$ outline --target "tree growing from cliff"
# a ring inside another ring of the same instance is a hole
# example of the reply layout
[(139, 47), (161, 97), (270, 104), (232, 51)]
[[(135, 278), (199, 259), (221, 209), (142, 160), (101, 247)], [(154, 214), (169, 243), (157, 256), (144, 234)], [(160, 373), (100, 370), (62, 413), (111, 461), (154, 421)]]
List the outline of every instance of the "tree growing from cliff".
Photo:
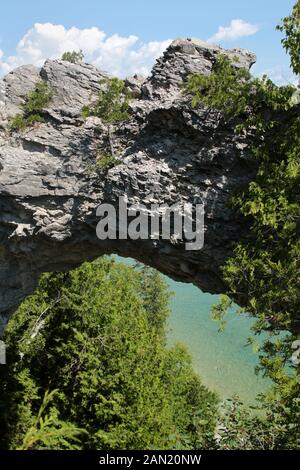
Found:
[(61, 60), (66, 61), (72, 63), (78, 63), (83, 62), (84, 58), (84, 55), (82, 50), (78, 51), (67, 51), (62, 54)]
[(40, 446), (51, 449), (80, 450), (80, 436), (87, 432), (70, 423), (60, 420), (56, 408), (51, 406), (55, 394), (59, 391), (55, 390), (51, 392), (46, 391), (43, 398), (39, 409), (36, 416), (31, 415), (31, 419), (28, 423), (28, 427), (25, 433), (21, 444), (16, 450), (30, 450)]
[(13, 130), (21, 131), (34, 124), (40, 122), (44, 122), (44, 118), (43, 114), (44, 110), (50, 102), (55, 92), (49, 86), (46, 81), (40, 79), (36, 84), (33, 90), (29, 92), (25, 98), (25, 102), (22, 106), (23, 112), (16, 115), (10, 122), (10, 129)]
[[(223, 268), (224, 279), (228, 287), (228, 295), (214, 311), (217, 317), (222, 317), (235, 299), (243, 306), (242, 310), (253, 315), (257, 320), (253, 329), (256, 334), (266, 331), (270, 334), (260, 350), (262, 370), (274, 381), (275, 386), (270, 394), (264, 398), (264, 405), (274, 424), (278, 425), (277, 448), (287, 448), (300, 447), (300, 364), (292, 361), (293, 345), (300, 337), (299, 295), (300, 289), (300, 147), (300, 104), (294, 98), (297, 90), (290, 85), (278, 87), (267, 77), (253, 78), (247, 70), (236, 68), (227, 57), (220, 55), (210, 76), (191, 75), (186, 85), (186, 91), (191, 94), (193, 106), (204, 105), (220, 112), (220, 124), (223, 120), (230, 121), (240, 135), (247, 133), (247, 138), (251, 143), (252, 158), (256, 159), (258, 167), (257, 175), (246, 190), (234, 197), (232, 203), (244, 217), (250, 228), (249, 239), (235, 246), (234, 255)], [(282, 42), (290, 56), (292, 69), (296, 75), (300, 73), (300, 0), (295, 5), (291, 15), (283, 20), (279, 28), (285, 35)]]
[[(144, 449), (198, 448), (207, 447), (213, 438), (216, 415), (216, 397), (202, 385), (199, 378), (193, 371), (190, 358), (183, 346), (166, 347), (165, 332), (165, 323), (168, 312), (168, 292), (160, 276), (148, 269), (140, 271), (108, 259), (103, 258), (91, 264), (87, 263), (74, 271), (66, 273), (44, 275), (36, 292), (26, 300), (12, 318), (5, 333), (8, 367), (1, 368), (0, 395), (0, 440), (2, 448), (55, 448), (60, 449), (74, 447), (84, 449)], [(46, 414), (41, 409), (46, 391), (54, 391), (46, 416), (55, 420), (45, 429), (40, 427), (38, 417)], [(62, 428), (68, 431), (62, 441)], [(52, 439), (47, 438), (53, 424)], [(155, 303), (151, 302), (155, 291)]]
[(99, 91), (97, 102), (92, 106), (84, 106), (82, 110), (82, 115), (85, 119), (90, 116), (95, 116), (101, 118), (103, 122), (107, 125), (107, 129), (110, 154), (104, 154), (100, 153), (97, 157), (96, 165), (100, 168), (110, 168), (118, 163), (117, 156), (114, 147), (114, 124), (127, 120), (130, 116), (128, 112), (129, 104), (131, 97), (126, 89), (124, 81), (117, 78), (104, 79), (100, 84), (105, 85), (105, 89)]

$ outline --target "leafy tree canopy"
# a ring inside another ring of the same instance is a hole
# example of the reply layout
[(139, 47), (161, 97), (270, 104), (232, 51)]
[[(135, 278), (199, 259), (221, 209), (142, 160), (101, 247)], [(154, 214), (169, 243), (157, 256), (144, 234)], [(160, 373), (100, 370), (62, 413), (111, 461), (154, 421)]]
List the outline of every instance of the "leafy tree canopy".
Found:
[(84, 55), (82, 50), (78, 51), (68, 51), (64, 52), (61, 58), (61, 60), (66, 61), (72, 63), (78, 63), (83, 62), (84, 58)]
[(82, 110), (83, 117), (94, 116), (101, 118), (104, 122), (108, 124), (123, 121), (129, 118), (128, 108), (129, 104), (130, 96), (126, 90), (124, 81), (117, 78), (113, 78), (109, 79), (106, 79), (101, 82), (105, 85), (105, 89), (100, 91), (99, 93), (97, 102), (92, 106), (84, 106)]
[(33, 90), (28, 93), (22, 106), (24, 112), (16, 115), (10, 122), (10, 128), (13, 130), (23, 130), (37, 122), (44, 122), (43, 113), (44, 108), (46, 108), (51, 100), (54, 94), (53, 89), (48, 85), (46, 81), (40, 79), (36, 84)]
[[(158, 273), (148, 269), (140, 271), (108, 259), (103, 258), (68, 273), (44, 275), (36, 292), (24, 302), (9, 323), (5, 334), (8, 366), (1, 369), (0, 396), (0, 440), (2, 448), (62, 449), (67, 448), (115, 449), (192, 448), (206, 447), (212, 441), (216, 417), (216, 397), (202, 385), (199, 378), (193, 371), (190, 357), (183, 346), (166, 347), (165, 324), (168, 313), (168, 290)], [(48, 390), (53, 394), (49, 402)]]
[[(296, 89), (290, 85), (278, 87), (267, 77), (253, 78), (247, 70), (236, 68), (226, 56), (219, 55), (210, 76), (193, 75), (189, 79), (184, 90), (192, 95), (192, 106), (206, 106), (220, 112), (219, 119), (230, 123), (241, 136), (246, 135), (251, 148), (252, 157), (256, 160), (258, 169), (256, 177), (242, 193), (235, 195), (231, 203), (245, 218), (250, 227), (249, 240), (236, 244), (233, 255), (223, 268), (224, 279), (228, 287), (228, 294), (214, 310), (216, 317), (222, 318), (234, 300), (243, 306), (242, 310), (257, 318), (253, 331), (258, 334), (266, 330), (270, 334), (260, 350), (261, 363), (264, 373), (273, 379), (275, 386), (268, 398), (274, 422), (280, 422), (282, 427), (281, 442), (278, 446), (299, 446), (300, 400), (300, 365), (291, 360), (294, 342), (300, 338), (299, 294), (300, 290), (300, 241), (299, 237), (300, 221), (300, 105), (294, 98)], [(300, 70), (300, 0), (295, 5), (291, 15), (283, 20), (279, 28), (285, 35), (282, 42), (290, 55), (292, 68), (297, 75)]]

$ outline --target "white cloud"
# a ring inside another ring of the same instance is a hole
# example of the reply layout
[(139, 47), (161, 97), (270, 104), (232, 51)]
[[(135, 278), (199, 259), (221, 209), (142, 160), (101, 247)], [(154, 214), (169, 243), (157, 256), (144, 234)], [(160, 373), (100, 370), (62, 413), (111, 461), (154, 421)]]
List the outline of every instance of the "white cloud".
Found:
[(239, 19), (233, 19), (229, 26), (223, 27), (225, 26), (220, 26), (217, 32), (212, 36), (208, 40), (208, 42), (213, 43), (219, 43), (223, 41), (229, 41), (246, 36), (254, 35), (259, 29), (258, 25), (248, 23), (243, 20)]
[(66, 51), (78, 50), (82, 49), (84, 53), (86, 61), (112, 74), (123, 77), (129, 74), (136, 73), (141, 73), (146, 76), (151, 69), (157, 57), (161, 55), (168, 45), (170, 44), (171, 40), (148, 42), (150, 43), (142, 43), (137, 36), (131, 35), (127, 37), (123, 37), (116, 34), (109, 37), (102, 31), (95, 27), (85, 29), (81, 29), (74, 27), (67, 29), (62, 25), (56, 25), (49, 23), (40, 24), (36, 23), (23, 37), (19, 42), (17, 46), (15, 55), (6, 57), (0, 49), (0, 74), (2, 75), (7, 73), (17, 66), (28, 64), (33, 64), (41, 67), (45, 60), (59, 58)]
[(294, 86), (298, 86), (299, 81), (299, 77), (298, 77), (294, 74), (290, 68), (278, 65), (270, 69), (268, 69), (263, 72), (255, 73), (255, 68), (254, 71), (255, 75), (259, 76), (260, 77), (264, 75), (266, 75), (276, 84), (280, 86), (287, 85), (289, 84)]

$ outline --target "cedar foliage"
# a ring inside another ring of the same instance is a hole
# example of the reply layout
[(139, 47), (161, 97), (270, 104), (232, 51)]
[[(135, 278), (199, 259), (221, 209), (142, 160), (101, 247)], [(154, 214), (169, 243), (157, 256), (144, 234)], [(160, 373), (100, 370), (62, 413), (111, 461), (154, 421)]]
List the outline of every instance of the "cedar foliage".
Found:
[(49, 86), (44, 80), (40, 80), (42, 81), (37, 82), (34, 89), (28, 93), (22, 106), (23, 112), (16, 115), (10, 122), (10, 129), (22, 131), (36, 123), (40, 122), (44, 122), (43, 111), (48, 105), (52, 98), (54, 94), (53, 90)]
[[(246, 135), (251, 147), (252, 158), (256, 160), (258, 168), (256, 177), (242, 193), (236, 194), (232, 201), (233, 206), (243, 215), (250, 226), (250, 232), (247, 241), (236, 244), (233, 255), (223, 268), (223, 276), (228, 288), (228, 297), (223, 296), (219, 305), (214, 308), (214, 316), (222, 320), (234, 300), (242, 306), (242, 311), (249, 313), (256, 318), (254, 334), (269, 333), (260, 350), (261, 369), (273, 380), (275, 385), (270, 393), (263, 398), (264, 408), (274, 431), (273, 440), (274, 448), (300, 448), (300, 364), (291, 360), (294, 343), (300, 338), (299, 294), (300, 290), (300, 148), (300, 108), (297, 89), (291, 85), (277, 86), (267, 77), (253, 78), (247, 70), (235, 67), (225, 55), (219, 55), (210, 76), (192, 75), (184, 88), (192, 97), (192, 106), (204, 106), (219, 111), (220, 123), (228, 122), (235, 126), (236, 134)], [(284, 19), (278, 28), (285, 34), (282, 43), (290, 56), (292, 69), (296, 75), (300, 73), (300, 1), (298, 0), (290, 16)]]
[(62, 54), (61, 60), (66, 61), (72, 63), (79, 63), (83, 62), (84, 58), (84, 55), (82, 50), (78, 51), (67, 51)]
[(100, 91), (96, 103), (91, 106), (84, 106), (82, 110), (82, 117), (95, 116), (101, 118), (105, 123), (110, 124), (127, 120), (129, 116), (128, 110), (130, 98), (130, 94), (126, 90), (124, 81), (117, 78), (103, 79), (100, 83), (105, 85), (105, 89)]
[[(8, 366), (0, 369), (0, 442), (1, 448), (62, 449), (69, 448), (92, 449), (184, 449), (208, 447), (213, 440), (217, 401), (215, 395), (207, 390), (193, 371), (190, 357), (183, 346), (166, 347), (165, 324), (168, 313), (168, 291), (159, 274), (147, 269), (139, 271), (104, 257), (95, 262), (87, 263), (70, 273), (48, 274), (43, 276), (36, 292), (25, 301), (11, 319), (5, 333)], [(49, 391), (55, 391), (45, 414), (44, 395)]]

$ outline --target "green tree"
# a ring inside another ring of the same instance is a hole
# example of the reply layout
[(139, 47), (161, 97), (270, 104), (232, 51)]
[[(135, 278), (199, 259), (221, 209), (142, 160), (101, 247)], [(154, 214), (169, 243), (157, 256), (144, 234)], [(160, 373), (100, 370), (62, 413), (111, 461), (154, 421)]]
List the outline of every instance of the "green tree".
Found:
[(124, 81), (117, 78), (112, 78), (103, 80), (99, 83), (105, 85), (104, 89), (100, 90), (97, 101), (93, 106), (84, 106), (82, 110), (82, 115), (85, 119), (90, 116), (95, 116), (101, 118), (103, 122), (107, 125), (107, 132), (110, 152), (109, 155), (100, 153), (97, 157), (96, 164), (96, 168), (108, 169), (116, 165), (118, 161), (116, 153), (114, 149), (114, 124), (127, 120), (130, 116), (128, 112), (129, 104), (131, 96), (126, 89)]
[[(56, 436), (64, 423), (80, 442), (73, 443), (76, 447), (93, 449), (190, 448), (207, 446), (213, 437), (216, 408), (216, 397), (204, 387), (192, 369), (190, 357), (182, 347), (166, 348), (163, 324), (166, 320), (168, 295), (164, 285), (152, 271), (142, 272), (108, 259), (103, 258), (68, 273), (50, 274), (44, 275), (36, 292), (24, 302), (9, 322), (5, 335), (8, 366), (1, 369), (0, 404), (2, 411), (0, 417), (1, 448), (21, 448), (32, 428), (36, 431), (36, 423), (46, 390), (56, 390), (51, 402), (51, 416), (56, 416), (59, 422), (55, 422)], [(58, 438), (48, 447), (65, 448), (66, 442), (61, 443)], [(155, 309), (149, 301), (155, 288), (157, 295)], [(45, 448), (45, 440), (35, 440), (34, 448)], [(77, 435), (78, 430), (86, 429), (86, 434)]]
[(66, 61), (72, 63), (78, 63), (83, 62), (84, 58), (84, 55), (82, 50), (78, 51), (67, 51), (62, 54), (61, 60)]
[(25, 99), (25, 102), (22, 106), (23, 112), (16, 115), (10, 122), (10, 128), (13, 130), (23, 130), (37, 122), (44, 122), (44, 118), (43, 116), (44, 110), (48, 105), (54, 95), (54, 91), (49, 86), (46, 81), (40, 79), (36, 84), (33, 90), (29, 92)]
[(169, 309), (169, 302), (170, 294), (166, 283), (160, 274), (157, 270), (156, 270), (141, 266), (142, 275), (141, 279), (142, 285), (141, 293), (145, 309), (147, 313), (149, 322), (157, 332), (160, 337), (163, 338), (166, 332), (165, 324), (170, 312)]
[[(264, 397), (264, 403), (269, 420), (278, 425), (275, 448), (288, 448), (299, 447), (300, 419), (300, 365), (291, 361), (293, 342), (300, 337), (299, 297), (300, 287), (300, 241), (299, 237), (300, 221), (300, 109), (298, 101), (293, 100), (297, 89), (291, 86), (276, 86), (268, 77), (252, 78), (248, 70), (238, 69), (222, 54), (217, 60), (210, 76), (191, 76), (185, 88), (192, 96), (192, 106), (205, 105), (220, 112), (219, 121), (231, 123), (239, 134), (246, 135), (251, 145), (252, 157), (256, 160), (258, 168), (256, 177), (242, 193), (236, 195), (231, 202), (244, 217), (250, 228), (248, 240), (236, 244), (233, 257), (229, 259), (223, 269), (224, 279), (228, 288), (228, 300), (223, 297), (220, 305), (214, 310), (218, 317), (222, 317), (235, 300), (242, 306), (242, 310), (257, 318), (253, 331), (257, 334), (266, 331), (270, 333), (259, 351), (263, 372), (274, 381), (275, 386), (271, 393)], [(299, 74), (300, 62), (299, 48), (300, 22), (300, 0), (295, 5), (291, 15), (283, 20), (279, 29), (286, 34), (282, 42), (290, 56), (294, 72)]]
[(130, 96), (126, 90), (124, 81), (117, 78), (103, 79), (100, 84), (105, 84), (105, 89), (99, 91), (97, 102), (92, 106), (84, 106), (82, 110), (82, 115), (85, 117), (92, 116), (96, 116), (102, 119), (106, 123), (114, 123), (123, 121), (129, 118), (128, 109)]
[(291, 66), (295, 74), (299, 76), (300, 74), (300, 59), (299, 61), (300, 53), (300, 4), (299, 0), (295, 4), (292, 10), (292, 14), (282, 20), (281, 24), (277, 27), (280, 31), (284, 33), (284, 37), (282, 41), (283, 46), (290, 55), (291, 62)]
[(71, 450), (80, 449), (77, 445), (80, 441), (79, 436), (86, 432), (69, 423), (64, 422), (59, 419), (56, 408), (50, 408), (49, 413), (45, 414), (57, 390), (50, 392), (46, 391), (39, 410), (36, 417), (32, 417), (31, 425), (24, 436), (22, 444), (17, 450), (30, 450), (39, 446), (39, 448), (52, 449), (60, 448), (61, 449)]

